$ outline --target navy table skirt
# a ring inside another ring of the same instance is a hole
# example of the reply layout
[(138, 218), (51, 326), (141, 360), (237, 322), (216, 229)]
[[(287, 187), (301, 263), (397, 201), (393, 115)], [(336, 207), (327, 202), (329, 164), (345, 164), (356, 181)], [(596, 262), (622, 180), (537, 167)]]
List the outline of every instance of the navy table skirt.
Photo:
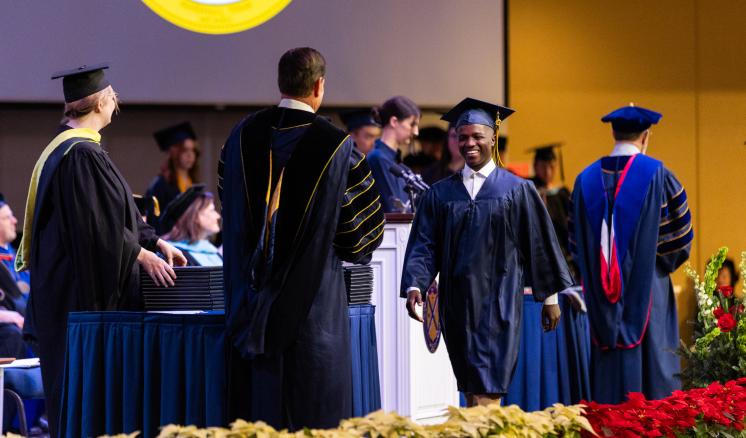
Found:
[[(227, 418), (226, 393), (226, 349), (223, 313), (187, 315), (161, 314), (133, 312), (81, 312), (70, 314), (68, 322), (66, 372), (63, 390), (61, 434), (70, 437), (93, 436), (141, 431), (144, 437), (156, 436), (160, 426), (168, 424), (191, 424), (199, 426), (227, 426), (232, 419)], [(363, 415), (380, 407), (380, 400), (373, 306), (350, 306), (351, 341), (353, 354), (353, 415)]]
[(589, 362), (590, 358), (590, 339), (587, 315), (572, 308), (570, 296), (560, 295), (559, 300), (562, 314), (559, 327), (555, 331), (544, 333), (541, 327), (541, 302), (536, 302), (531, 295), (525, 295), (524, 302), (523, 325), (520, 350), (515, 372), (509, 391), (504, 400), (504, 404), (517, 404), (525, 411), (541, 410), (555, 403), (576, 404), (582, 399), (590, 400)]

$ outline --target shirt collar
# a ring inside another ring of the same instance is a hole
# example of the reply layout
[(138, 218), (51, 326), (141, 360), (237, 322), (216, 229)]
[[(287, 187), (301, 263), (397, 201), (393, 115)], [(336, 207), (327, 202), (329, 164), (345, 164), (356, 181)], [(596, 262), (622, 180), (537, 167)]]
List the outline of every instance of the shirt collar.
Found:
[(392, 160), (398, 162), (400, 161), (399, 156), (401, 151), (395, 150), (390, 147), (384, 142), (380, 138), (375, 141), (375, 148), (379, 150)]
[(635, 155), (640, 153), (638, 147), (631, 143), (623, 142), (617, 142), (609, 156), (626, 156)]
[(303, 102), (296, 100), (287, 98), (283, 98), (278, 105), (278, 107), (299, 110), (308, 112), (315, 113), (315, 112), (311, 106)]
[(491, 158), (482, 168), (477, 171), (474, 170), (467, 165), (464, 166), (463, 173), (463, 177), (466, 178), (471, 177), (472, 174), (479, 174), (486, 178), (496, 169), (496, 165)]

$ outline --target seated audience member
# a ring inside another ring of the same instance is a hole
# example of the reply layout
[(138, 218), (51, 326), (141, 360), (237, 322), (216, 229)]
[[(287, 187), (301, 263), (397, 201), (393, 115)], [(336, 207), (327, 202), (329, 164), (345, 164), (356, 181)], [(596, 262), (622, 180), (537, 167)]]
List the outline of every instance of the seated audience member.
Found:
[(429, 185), (431, 185), (440, 180), (459, 172), (464, 166), (464, 160), (459, 151), (458, 146), (458, 135), (455, 128), (452, 126), (448, 128), (446, 148), (444, 148), (440, 160), (426, 168), (422, 175), (424, 181)]
[(434, 126), (428, 126), (419, 130), (418, 139), (420, 150), (407, 156), (403, 159), (404, 164), (411, 168), (416, 174), (422, 174), (427, 168), (441, 160), (448, 140), (448, 133), (440, 127)]
[(739, 280), (739, 275), (734, 262), (731, 258), (726, 258), (723, 263), (719, 271), (716, 279), (716, 283), (718, 287), (729, 286), (735, 288)]
[(19, 273), (15, 271), (14, 266), (16, 253), (11, 244), (17, 236), (16, 226), (17, 220), (9, 206), (0, 194), (0, 357), (12, 357), (19, 358), (26, 357), (27, 349), (23, 340), (22, 331), (27, 300), (30, 288), (29, 273), (25, 272)]
[(190, 266), (223, 266), (222, 256), (219, 251), (208, 239), (220, 231), (220, 214), (216, 211), (213, 194), (204, 190), (206, 186), (202, 184), (194, 185), (178, 196), (168, 206), (161, 219), (162, 228), (169, 231), (162, 237), (181, 251), (186, 257)]

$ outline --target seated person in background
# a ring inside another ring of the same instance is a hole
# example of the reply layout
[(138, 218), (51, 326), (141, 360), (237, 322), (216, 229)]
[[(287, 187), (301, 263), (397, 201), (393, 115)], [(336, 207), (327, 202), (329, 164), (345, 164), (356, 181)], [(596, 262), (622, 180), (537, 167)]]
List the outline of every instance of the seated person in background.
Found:
[[(734, 292), (739, 279), (739, 275), (738, 271), (734, 262), (731, 258), (726, 258), (723, 263), (718, 273), (716, 280), (717, 287), (726, 287), (728, 286), (734, 289)], [(741, 294), (737, 294), (738, 297), (742, 296), (743, 292)]]
[(350, 136), (353, 140), (357, 150), (366, 155), (370, 153), (373, 149), (376, 141), (381, 135), (381, 126), (373, 117), (371, 109), (351, 110), (339, 115), (345, 125)]
[(441, 159), (448, 140), (448, 132), (437, 126), (428, 126), (419, 130), (418, 141), (420, 147), (419, 151), (406, 156), (403, 160), (404, 164), (411, 168), (414, 173), (421, 174), (429, 167)]
[(459, 172), (464, 166), (464, 160), (459, 151), (458, 146), (458, 134), (454, 126), (449, 126), (446, 145), (439, 161), (429, 166), (422, 174), (423, 179), (427, 184), (432, 186), (435, 182)]
[(162, 228), (169, 231), (162, 238), (180, 250), (185, 255), (190, 266), (223, 266), (222, 256), (217, 249), (208, 239), (220, 231), (220, 215), (216, 210), (212, 193), (205, 191), (205, 184), (198, 184), (191, 187), (174, 199), (164, 213), (161, 219)]
[(11, 244), (17, 236), (16, 226), (17, 220), (9, 206), (0, 194), (0, 357), (9, 357), (22, 358), (27, 356), (27, 349), (23, 340), (22, 331), (27, 300), (30, 288), (29, 273), (25, 272), (19, 273), (15, 271), (14, 266), (16, 253)]

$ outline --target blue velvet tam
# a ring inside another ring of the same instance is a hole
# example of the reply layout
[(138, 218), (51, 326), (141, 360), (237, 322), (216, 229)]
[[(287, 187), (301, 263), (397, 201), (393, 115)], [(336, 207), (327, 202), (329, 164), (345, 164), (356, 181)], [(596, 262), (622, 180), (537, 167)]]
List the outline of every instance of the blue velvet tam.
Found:
[(603, 117), (601, 121), (605, 123), (611, 123), (613, 130), (623, 132), (641, 132), (647, 129), (652, 125), (657, 124), (663, 115), (654, 111), (637, 106), (631, 103), (630, 105), (615, 110)]
[(450, 122), (450, 126), (457, 128), (467, 125), (479, 124), (495, 129), (499, 126), (500, 122), (514, 113), (513, 109), (467, 97), (442, 116), (441, 119)]

